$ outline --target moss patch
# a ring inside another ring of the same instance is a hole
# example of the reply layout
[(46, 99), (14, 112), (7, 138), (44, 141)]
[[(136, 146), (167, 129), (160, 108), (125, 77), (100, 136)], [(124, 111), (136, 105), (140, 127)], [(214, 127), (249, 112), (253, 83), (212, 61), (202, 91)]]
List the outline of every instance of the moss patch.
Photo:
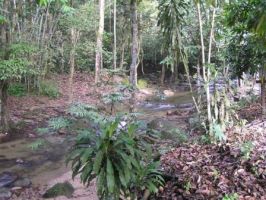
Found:
[(54, 185), (54, 186), (47, 190), (43, 196), (43, 198), (54, 198), (60, 196), (67, 196), (65, 197), (70, 198), (74, 192), (74, 189), (72, 185), (68, 182), (63, 182), (65, 183), (58, 183)]

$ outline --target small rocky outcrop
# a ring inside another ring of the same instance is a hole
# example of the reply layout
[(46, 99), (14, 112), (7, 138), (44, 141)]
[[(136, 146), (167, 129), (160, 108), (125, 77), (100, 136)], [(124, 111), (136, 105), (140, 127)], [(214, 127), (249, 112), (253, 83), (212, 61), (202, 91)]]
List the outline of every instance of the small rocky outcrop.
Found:
[(67, 181), (63, 183), (58, 183), (56, 184), (45, 192), (43, 195), (43, 198), (54, 198), (60, 196), (67, 196), (65, 197), (70, 198), (74, 192), (74, 187)]

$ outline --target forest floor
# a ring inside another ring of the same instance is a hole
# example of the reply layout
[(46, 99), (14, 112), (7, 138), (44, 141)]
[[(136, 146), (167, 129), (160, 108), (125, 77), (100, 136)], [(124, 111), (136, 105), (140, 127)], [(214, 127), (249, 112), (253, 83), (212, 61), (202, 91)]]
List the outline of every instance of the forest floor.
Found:
[[(215, 199), (232, 200), (237, 193), (239, 200), (247, 200), (266, 199), (266, 123), (260, 116), (260, 105), (254, 103), (242, 108), (237, 113), (240, 120), (248, 120), (241, 125), (235, 126), (227, 130), (228, 141), (225, 143), (217, 145), (213, 144), (202, 145), (195, 141), (199, 133), (195, 131), (190, 131), (191, 140), (172, 148), (165, 154), (161, 158), (163, 173), (167, 175), (166, 185), (154, 199), (193, 200)], [(38, 96), (12, 97), (9, 98), (10, 115), (16, 126), (17, 133), (21, 133), (19, 137), (33, 138), (37, 137), (36, 128), (43, 127), (50, 118), (58, 116), (64, 115), (69, 105), (68, 96), (68, 75), (60, 75), (60, 77), (52, 77), (51, 80), (57, 83), (61, 94), (59, 98), (53, 99)], [(27, 189), (18, 196), (14, 196), (13, 199), (24, 200), (33, 200), (42, 199), (41, 196), (46, 189), (56, 183), (61, 182), (68, 181), (72, 183), (76, 190), (72, 199), (88, 199), (93, 200), (97, 199), (95, 183), (93, 183), (87, 188), (83, 188), (78, 179), (71, 181), (71, 172), (67, 172), (60, 175), (53, 180), (40, 186)], [(114, 87), (108, 84), (97, 87), (94, 86), (93, 77), (77, 73), (74, 79), (74, 94), (73, 101), (86, 103), (99, 107), (103, 107), (101, 100), (102, 95), (114, 90)], [(172, 121), (177, 124), (185, 130), (189, 130), (189, 119), (193, 116), (193, 111), (177, 110), (176, 111), (164, 112), (161, 117), (168, 121)], [(141, 90), (136, 96), (138, 102), (143, 101), (154, 95), (154, 88)], [(120, 82), (122, 78), (117, 77), (115, 82)], [(66, 199), (65, 197), (60, 197), (56, 200), (61, 200)]]

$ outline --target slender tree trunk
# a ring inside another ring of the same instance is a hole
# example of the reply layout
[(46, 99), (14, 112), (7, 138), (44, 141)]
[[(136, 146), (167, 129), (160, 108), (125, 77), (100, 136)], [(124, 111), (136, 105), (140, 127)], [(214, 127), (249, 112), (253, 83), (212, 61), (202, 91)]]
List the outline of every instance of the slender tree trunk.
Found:
[(1, 81), (1, 119), (2, 133), (8, 133), (10, 127), (9, 126), (9, 118), (8, 101), (8, 82), (6, 81)]
[[(205, 53), (205, 49), (203, 31), (202, 20), (200, 3), (201, 2), (197, 2), (197, 9), (200, 32), (200, 35), (202, 55), (202, 62), (203, 74), (203, 78), (205, 83), (205, 87), (207, 104), (207, 117), (209, 128), (209, 132), (211, 136), (212, 134), (212, 120), (211, 105), (211, 101), (209, 84), (209, 80), (210, 72), (208, 67), (207, 74), (206, 73), (206, 66)], [(211, 45), (210, 43), (208, 58), (208, 62), (210, 61), (211, 51)], [(212, 38), (213, 26), (211, 29), (210, 40), (212, 40)], [(214, 25), (214, 24), (215, 23), (211, 24)], [(209, 62), (208, 64), (210, 64)]]
[(70, 52), (70, 56), (69, 60), (70, 68), (69, 85), (69, 102), (72, 103), (73, 97), (73, 80), (75, 68), (75, 36), (76, 32), (74, 28), (71, 28), (71, 38), (72, 48)]
[(266, 89), (265, 84), (266, 86), (265, 81), (265, 66), (261, 71), (261, 77), (260, 75), (261, 85), (261, 99), (262, 113), (262, 117), (265, 118), (266, 118)]
[[(7, 93), (8, 87), (8, 81), (6, 80), (2, 80), (1, 82), (0, 80), (1, 104), (1, 129), (2, 133), (8, 133), (9, 129), (9, 120), (8, 101), (8, 91)], [(2, 39), (1, 43), (3, 43), (2, 47), (4, 48), (4, 56), (0, 59), (7, 60), (9, 59), (9, 53), (7, 50), (10, 44), (10, 41), (11, 37), (9, 23), (4, 23), (2, 26), (1, 33), (2, 31), (1, 37), (2, 35), (1, 41)], [(4, 0), (3, 3), (3, 10), (5, 10), (7, 11), (9, 7), (10, 0)], [(6, 16), (7, 20), (9, 17), (6, 13), (2, 15), (5, 16)]]
[(96, 50), (95, 67), (95, 82), (96, 84), (99, 83), (100, 75), (101, 64), (102, 56), (102, 47), (103, 41), (102, 43), (103, 38), (104, 24), (104, 16), (105, 0), (99, 0), (99, 26), (97, 36), (97, 45)]
[(197, 67), (197, 84), (198, 92), (199, 94), (199, 90), (201, 86), (201, 78), (200, 65), (199, 61), (198, 60)]
[(131, 56), (130, 75), (130, 82), (133, 87), (136, 87), (137, 85), (137, 68), (138, 50), (138, 32), (137, 13), (137, 0), (131, 0), (130, 8), (131, 10), (131, 21), (132, 37)]
[(124, 61), (125, 45), (123, 42), (122, 47), (122, 49), (120, 63), (120, 69), (123, 69)]
[(61, 47), (60, 51), (61, 57), (60, 65), (61, 73), (64, 73), (64, 41), (62, 41)]
[(165, 73), (165, 66), (163, 63), (162, 67), (161, 76), (161, 80), (160, 80), (162, 87), (164, 85)]
[(203, 76), (203, 80), (206, 81), (206, 76), (205, 63), (206, 65), (205, 58), (205, 50), (204, 39), (203, 34), (202, 19), (201, 13), (200, 2), (198, 2), (197, 5), (197, 11), (199, 24), (200, 32), (201, 49), (202, 61)]
[(113, 12), (114, 10), (113, 16), (114, 14), (113, 20), (114, 20), (113, 24), (114, 28), (113, 27), (114, 31), (113, 31), (114, 33), (114, 39), (113, 54), (113, 66), (115, 70), (117, 67), (117, 40), (116, 25), (116, 17), (117, 19), (116, 7), (117, 5), (116, 0), (114, 0), (114, 5), (113, 5), (114, 7)]
[[(212, 123), (213, 123), (212, 121), (211, 104), (211, 100), (210, 85), (210, 67), (208, 67), (207, 70), (207, 74), (206, 81), (207, 79), (206, 85), (206, 89), (207, 107), (208, 121), (210, 129), (209, 127), (209, 130), (212, 135), (212, 128), (213, 130)], [(211, 63), (211, 57), (212, 47), (212, 43), (214, 32), (215, 17), (215, 13), (216, 9), (214, 7), (213, 14), (210, 33), (209, 44), (208, 58), (207, 62), (209, 66)]]
[(73, 99), (73, 79), (75, 71), (75, 61), (76, 47), (79, 37), (80, 32), (74, 28), (71, 28), (71, 40), (72, 48), (70, 52), (70, 58), (69, 62), (70, 64), (70, 68), (69, 85), (69, 102), (72, 103)]

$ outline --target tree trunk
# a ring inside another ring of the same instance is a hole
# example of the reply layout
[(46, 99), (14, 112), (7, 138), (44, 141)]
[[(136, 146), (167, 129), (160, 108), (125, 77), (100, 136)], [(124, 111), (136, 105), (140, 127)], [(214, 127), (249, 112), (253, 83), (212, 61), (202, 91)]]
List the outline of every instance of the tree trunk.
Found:
[[(202, 18), (201, 11), (200, 2), (197, 2), (197, 9), (198, 17), (200, 32), (201, 48), (202, 60), (203, 78), (205, 85), (206, 96), (207, 104), (207, 119), (209, 127), (209, 134), (212, 135), (212, 121), (211, 104), (211, 100), (209, 84), (210, 72), (208, 67), (207, 74), (206, 73), (206, 66), (205, 53), (205, 49), (203, 31)], [(213, 17), (212, 28), (211, 26), (210, 43), (212, 39), (212, 38), (214, 22), (214, 18)], [(209, 65), (211, 54), (211, 44), (209, 44), (210, 46), (209, 45), (208, 63)], [(214, 17), (215, 15), (215, 11), (213, 16)]]
[(116, 20), (117, 16), (116, 9), (116, 0), (114, 0), (114, 6), (113, 4), (114, 8), (114, 14), (113, 12), (114, 18), (113, 20), (115, 21), (113, 22), (114, 24), (113, 23), (114, 28), (114, 32), (113, 30), (114, 34), (114, 39), (113, 54), (113, 66), (115, 70), (117, 67), (117, 40), (116, 25)]
[(64, 41), (62, 41), (60, 52), (61, 56), (60, 67), (62, 75), (64, 72)]
[[(8, 133), (9, 129), (9, 123), (8, 104), (8, 91), (7, 93), (8, 87), (8, 81), (6, 80), (2, 80), (1, 82), (0, 80), (0, 85), (1, 91), (0, 89), (1, 95), (1, 129), (2, 133)], [(2, 58), (0, 59), (7, 60), (9, 59), (9, 53), (7, 50), (10, 44), (11, 35), (10, 30), (9, 23), (3, 23), (1, 31), (2, 41), (1, 41), (3, 45), (1, 46), (4, 48), (4, 52), (5, 52)], [(8, 10), (10, 1), (9, 0), (5, 0), (4, 2), (3, 0), (3, 8), (4, 10)], [(3, 16), (7, 15), (6, 16), (7, 20), (8, 20), (9, 15), (5, 13)]]
[(123, 69), (124, 61), (125, 45), (123, 42), (122, 47), (122, 49), (120, 63), (120, 69)]
[(261, 101), (262, 113), (262, 117), (265, 118), (266, 118), (266, 89), (265, 84), (266, 86), (265, 81), (265, 70), (264, 67), (261, 71), (261, 77), (260, 75), (261, 85)]
[(70, 56), (69, 60), (70, 68), (69, 85), (69, 102), (72, 103), (73, 97), (73, 79), (75, 68), (75, 36), (76, 32), (74, 28), (71, 28), (71, 38), (72, 48), (70, 52)]
[(162, 67), (161, 76), (161, 80), (160, 80), (162, 87), (164, 85), (165, 73), (165, 66), (163, 63)]
[(105, 4), (105, 0), (99, 0), (99, 25), (97, 37), (96, 57), (95, 60), (95, 82), (96, 84), (99, 83), (100, 73), (102, 56), (102, 47), (103, 41), (102, 43), (103, 38), (104, 24), (104, 14)]
[(1, 81), (1, 129), (2, 133), (8, 133), (9, 129), (9, 119), (8, 104), (8, 82), (6, 81)]
[(131, 12), (131, 21), (132, 37), (131, 56), (130, 75), (130, 82), (132, 86), (136, 88), (137, 86), (137, 68), (138, 50), (138, 33), (137, 14), (137, 1), (135, 0), (131, 0), (130, 8)]

